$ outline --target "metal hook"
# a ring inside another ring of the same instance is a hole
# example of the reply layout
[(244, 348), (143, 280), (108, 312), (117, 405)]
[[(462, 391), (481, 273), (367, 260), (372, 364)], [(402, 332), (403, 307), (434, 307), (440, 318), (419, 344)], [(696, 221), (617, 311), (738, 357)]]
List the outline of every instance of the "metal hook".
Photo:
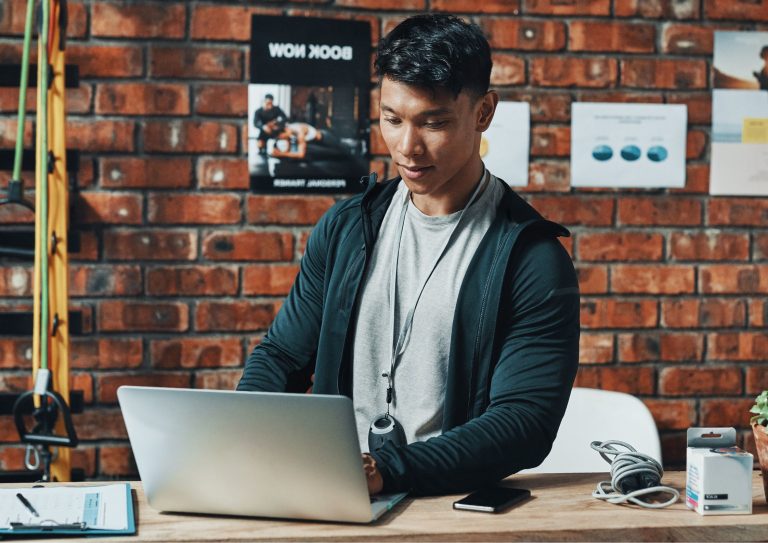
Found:
[[(30, 444), (28, 444), (26, 448), (25, 459), (25, 465), (28, 470), (37, 470), (40, 466), (40, 457), (38, 451), (36, 447)], [(34, 457), (34, 463), (30, 460), (33, 455)]]

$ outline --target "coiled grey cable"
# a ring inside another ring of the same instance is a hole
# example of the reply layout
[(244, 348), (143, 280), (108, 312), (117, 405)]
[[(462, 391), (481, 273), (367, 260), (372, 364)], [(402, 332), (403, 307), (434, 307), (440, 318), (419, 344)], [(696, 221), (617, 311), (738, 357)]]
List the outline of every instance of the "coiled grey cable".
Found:
[[(601, 457), (610, 464), (611, 481), (601, 481), (592, 493), (592, 497), (616, 504), (630, 502), (646, 508), (664, 508), (677, 502), (679, 498), (679, 491), (673, 488), (661, 485), (661, 479), (663, 475), (663, 469), (660, 463), (651, 456), (639, 452), (630, 445), (624, 442), (616, 440), (603, 441), (593, 441), (590, 447), (600, 453)], [(639, 498), (652, 493), (666, 493), (672, 496), (666, 502), (649, 502)], [(623, 452), (613, 446), (622, 446), (629, 452)]]

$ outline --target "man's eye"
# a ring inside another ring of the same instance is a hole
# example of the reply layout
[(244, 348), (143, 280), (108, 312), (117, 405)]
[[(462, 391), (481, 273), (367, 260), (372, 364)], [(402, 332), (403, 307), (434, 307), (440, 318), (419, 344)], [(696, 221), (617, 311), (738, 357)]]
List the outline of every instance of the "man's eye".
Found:
[(391, 117), (386, 117), (385, 120), (388, 124), (395, 125), (397, 125), (401, 123), (400, 119)]
[(447, 121), (428, 121), (430, 122), (426, 122), (424, 126), (430, 129), (438, 129), (444, 127), (447, 123)]

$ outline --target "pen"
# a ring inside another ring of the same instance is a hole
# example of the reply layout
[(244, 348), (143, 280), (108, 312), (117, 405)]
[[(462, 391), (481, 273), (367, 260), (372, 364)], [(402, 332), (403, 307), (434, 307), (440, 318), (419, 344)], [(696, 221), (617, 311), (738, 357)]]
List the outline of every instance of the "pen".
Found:
[(16, 496), (22, 503), (35, 517), (39, 517), (38, 513), (32, 505), (21, 493), (17, 493)]

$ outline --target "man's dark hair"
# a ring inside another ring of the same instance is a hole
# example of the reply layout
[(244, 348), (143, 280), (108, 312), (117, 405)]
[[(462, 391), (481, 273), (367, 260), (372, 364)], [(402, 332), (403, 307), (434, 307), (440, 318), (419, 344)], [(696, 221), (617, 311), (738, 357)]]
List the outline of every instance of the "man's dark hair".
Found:
[(765, 58), (768, 54), (768, 45), (764, 46), (763, 46), (760, 52), (760, 56), (761, 58)]
[(379, 42), (375, 66), (380, 83), (384, 76), (401, 83), (434, 90), (441, 87), (449, 90), (457, 97), (463, 89), (477, 96), (485, 94), (489, 87), (492, 64), (490, 46), (478, 26), (464, 21), (455, 16), (444, 14), (422, 14), (404, 20)]
[(264, 100), (273, 100), (274, 102), (274, 96), (271, 94), (266, 94), (264, 98)]

